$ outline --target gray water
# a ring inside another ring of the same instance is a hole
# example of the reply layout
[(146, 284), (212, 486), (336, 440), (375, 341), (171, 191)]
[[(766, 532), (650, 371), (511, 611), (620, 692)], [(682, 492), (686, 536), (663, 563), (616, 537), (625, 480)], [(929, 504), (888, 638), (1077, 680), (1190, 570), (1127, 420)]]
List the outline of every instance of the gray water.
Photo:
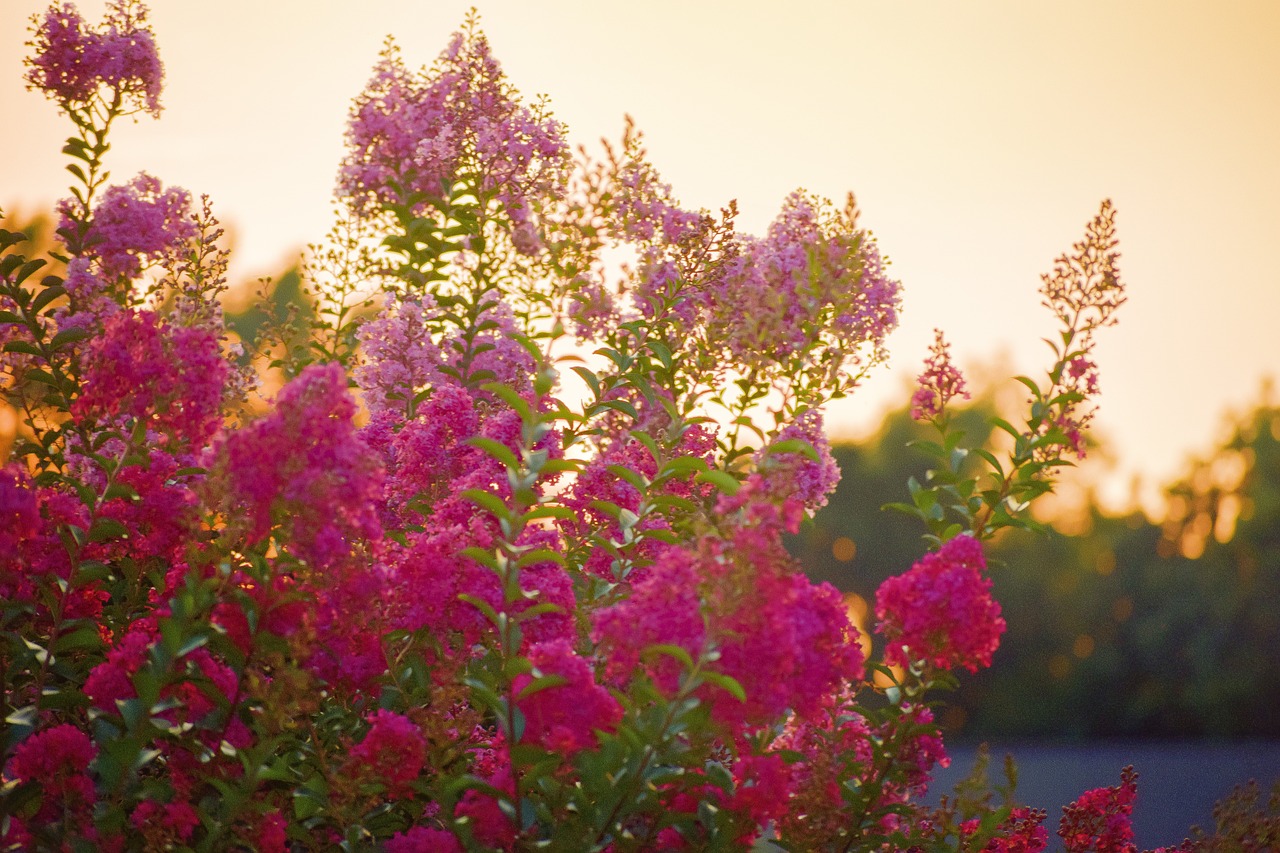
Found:
[[(1237, 785), (1255, 778), (1262, 789), (1263, 801), (1271, 785), (1280, 778), (1280, 742), (1153, 742), (1056, 745), (1034, 744), (992, 744), (988, 778), (994, 783), (1003, 781), (1003, 755), (1012, 753), (1019, 769), (1017, 799), (1028, 806), (1046, 809), (1051, 850), (1062, 850), (1056, 833), (1063, 808), (1087, 789), (1119, 785), (1121, 768), (1132, 763), (1138, 774), (1138, 796), (1133, 817), (1136, 843), (1143, 849), (1175, 844), (1187, 836), (1192, 824), (1213, 830), (1212, 807)], [(948, 746), (952, 761), (950, 768), (938, 769), (931, 790), (933, 798), (948, 792), (972, 770), (977, 750), (973, 746)]]

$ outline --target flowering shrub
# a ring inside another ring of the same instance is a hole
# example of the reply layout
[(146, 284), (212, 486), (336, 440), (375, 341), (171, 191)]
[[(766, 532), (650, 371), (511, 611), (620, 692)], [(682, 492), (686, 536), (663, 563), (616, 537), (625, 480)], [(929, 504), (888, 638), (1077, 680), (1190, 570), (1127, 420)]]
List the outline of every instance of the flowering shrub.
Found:
[[(733, 213), (682, 210), (628, 127), (620, 146), (576, 158), (545, 104), (523, 104), (472, 19), (428, 70), (411, 71), (390, 42), (352, 111), (338, 184), (339, 222), (308, 273), (317, 321), (259, 343), (261, 378), (224, 329), (219, 303), (225, 261), (210, 204), (145, 174), (109, 187), (102, 162), (112, 122), (132, 112), (158, 113), (162, 67), (140, 3), (117, 0), (95, 30), (67, 3), (36, 19), (27, 79), (71, 117), (72, 196), (60, 205), (63, 274), (35, 275), (47, 262), (21, 255), (22, 233), (0, 230), (0, 377), (24, 426), (0, 476), (1, 699), (5, 715), (0, 834), (5, 849), (512, 850), (879, 849), (1040, 851), (1047, 843), (1043, 812), (975, 800), (931, 809), (921, 802), (934, 767), (949, 761), (930, 706), (955, 669), (988, 666), (1005, 625), (986, 578), (982, 543), (1003, 527), (1027, 525), (1026, 509), (1081, 443), (1096, 385), (1092, 339), (1122, 301), (1109, 204), (1042, 290), (1061, 327), (1045, 387), (1025, 377), (1030, 411), (1006, 456), (964, 446), (945, 408), (965, 388), (940, 335), (914, 403), (917, 416), (937, 426), (939, 467), (897, 508), (923, 520), (933, 552), (883, 587), (875, 610), (886, 649), (870, 658), (838, 592), (801, 576), (781, 540), (824, 502), (839, 477), (823, 435), (821, 409), (886, 358), (885, 337), (896, 326), (900, 292), (855, 211), (797, 191), (762, 238), (737, 232)], [(1087, 793), (1062, 822), (1069, 849), (1130, 849), (1131, 774), (1115, 795)]]

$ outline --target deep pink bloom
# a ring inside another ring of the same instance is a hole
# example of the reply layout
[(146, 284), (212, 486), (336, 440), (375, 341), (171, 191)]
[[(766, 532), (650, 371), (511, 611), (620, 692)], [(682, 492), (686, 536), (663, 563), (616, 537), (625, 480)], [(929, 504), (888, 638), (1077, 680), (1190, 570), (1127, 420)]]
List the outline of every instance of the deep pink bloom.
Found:
[(28, 821), (31, 826), (47, 825), (64, 820), (70, 833), (77, 824), (84, 830), (91, 827), (92, 809), (96, 796), (93, 782), (88, 773), (89, 766), (97, 754), (97, 748), (83, 731), (70, 724), (60, 724), (31, 735), (15, 749), (4, 774), (8, 778), (21, 782), (35, 782), (42, 791), (39, 809)]
[(1137, 850), (1133, 840), (1131, 817), (1137, 793), (1137, 775), (1132, 766), (1122, 769), (1120, 786), (1093, 789), (1085, 792), (1072, 805), (1064, 806), (1058, 834), (1063, 840), (1068, 853), (1132, 853)]
[(310, 365), (278, 394), (274, 411), (227, 437), (216, 457), (217, 479), (227, 489), (230, 517), (243, 520), (250, 541), (259, 541), (270, 533), (274, 522), (298, 557), (322, 567), (347, 558), (358, 541), (379, 538), (381, 531), (374, 502), (381, 496), (382, 466), (375, 454), (357, 435), (352, 419), (357, 411), (340, 364)]
[[(827, 496), (834, 491), (840, 480), (840, 470), (830, 451), (830, 444), (825, 434), (822, 413), (817, 410), (808, 410), (781, 430), (773, 441), (757, 452), (757, 462), (769, 486), (777, 490), (782, 498), (800, 501), (808, 511), (813, 512), (827, 505)], [(799, 441), (808, 443), (817, 457), (816, 461), (801, 451), (775, 452), (780, 442)]]
[(596, 745), (596, 730), (613, 731), (621, 719), (622, 709), (608, 690), (596, 683), (590, 663), (575, 653), (568, 640), (554, 640), (533, 645), (526, 654), (536, 675), (557, 677), (564, 683), (524, 693), (533, 681), (534, 675), (520, 675), (512, 682), (512, 691), (517, 698), (517, 705), (525, 716), (526, 724), (524, 736), (526, 740), (567, 756)]
[[(16, 569), (22, 543), (38, 534), (43, 525), (35, 490), (25, 469), (15, 462), (0, 468), (0, 593), (10, 592), (3, 575), (11, 568)], [(2, 595), (7, 600), (12, 600), (9, 595)]]
[[(513, 848), (518, 832), (510, 817), (502, 810), (496, 797), (491, 793), (472, 788), (465, 791), (455, 807), (455, 816), (469, 820), (471, 831), (476, 840), (487, 847), (508, 850)], [(509, 767), (504, 765), (496, 768), (492, 774), (484, 773), (477, 767), (476, 772), (485, 783), (510, 797), (514, 795), (514, 784)]]
[(163, 79), (163, 68), (158, 55), (153, 32), (145, 25), (148, 11), (145, 5), (133, 0), (115, 0), (109, 4), (103, 26), (96, 30), (90, 29), (72, 2), (51, 6), (42, 17), (34, 17), (33, 57), (28, 60), (27, 82), (69, 111), (86, 105), (104, 87), (120, 95), (126, 111), (145, 111), (157, 117), (160, 111), (159, 97)]
[(366, 718), (371, 725), (363, 740), (351, 749), (348, 763), (357, 774), (386, 784), (389, 796), (400, 797), (410, 794), (409, 784), (418, 777), (426, 763), (427, 744), (418, 726), (406, 717), (397, 713), (381, 709)]
[[(700, 579), (695, 556), (682, 549), (672, 547), (664, 550), (655, 562), (634, 585), (629, 598), (594, 613), (592, 637), (606, 655), (606, 672), (611, 679), (621, 683), (629, 681), (640, 663), (644, 650), (649, 646), (667, 644), (681, 647), (695, 657), (701, 652), (705, 639), (706, 627), (701, 611), (698, 590)], [(646, 671), (664, 691), (674, 692), (678, 685), (681, 672), (680, 664), (669, 656), (653, 656)]]
[(145, 800), (134, 809), (130, 817), (131, 823), (146, 839), (149, 844), (157, 847), (163, 844), (184, 843), (190, 839), (196, 828), (200, 826), (200, 819), (196, 810), (190, 803), (178, 800), (165, 804), (152, 800)]
[[(1020, 807), (1012, 810), (1008, 817), (996, 830), (997, 834), (983, 847), (981, 853), (1041, 853), (1048, 845), (1048, 831), (1043, 825), (1047, 815), (1043, 810), (1024, 807)], [(961, 838), (976, 832), (980, 821), (975, 818), (964, 822), (959, 826)]]
[(907, 573), (887, 579), (878, 590), (876, 607), (877, 629), (886, 639), (885, 662), (903, 666), (921, 659), (944, 670), (961, 665), (972, 671), (989, 665), (1006, 626), (998, 603), (990, 597), (991, 581), (982, 574), (986, 566), (980, 543), (969, 535), (960, 535), (944, 544), (938, 552), (924, 555)]
[(85, 369), (81, 394), (72, 405), (72, 412), (78, 420), (100, 423), (118, 415), (130, 416), (194, 450), (200, 450), (221, 424), (222, 393), (229, 371), (216, 336), (206, 328), (169, 325), (153, 312), (121, 311), (108, 318), (100, 334), (89, 342), (85, 352)]
[(744, 755), (733, 766), (735, 790), (729, 804), (731, 808), (742, 812), (760, 827), (785, 816), (790, 806), (792, 768), (780, 754)]
[(385, 843), (386, 853), (462, 853), (462, 848), (456, 837), (446, 830), (418, 826), (412, 828), (405, 833), (397, 833)]

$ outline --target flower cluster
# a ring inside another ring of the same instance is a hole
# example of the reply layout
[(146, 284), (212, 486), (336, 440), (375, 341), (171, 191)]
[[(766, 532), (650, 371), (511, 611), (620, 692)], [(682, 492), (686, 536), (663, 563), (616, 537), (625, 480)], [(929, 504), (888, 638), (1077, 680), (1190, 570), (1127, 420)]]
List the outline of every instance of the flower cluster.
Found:
[(1137, 849), (1133, 842), (1131, 817), (1137, 793), (1137, 774), (1131, 766), (1123, 769), (1119, 786), (1087, 790), (1072, 805), (1064, 806), (1058, 834), (1062, 839), (1069, 853), (1133, 853)]
[(101, 30), (90, 29), (74, 5), (68, 2), (49, 8), (42, 17), (38, 15), (26, 79), (31, 87), (42, 91), (69, 112), (87, 105), (105, 88), (116, 98), (131, 105), (133, 109), (159, 116), (163, 69), (152, 32), (146, 25), (148, 9), (136, 0), (112, 0)]
[[(109, 281), (121, 277), (129, 279), (137, 278), (147, 264), (173, 256), (197, 235), (190, 192), (178, 187), (165, 188), (158, 179), (145, 173), (141, 173), (126, 184), (111, 186), (102, 195), (95, 206), (85, 242), (92, 245), (98, 273)], [(61, 229), (71, 229), (69, 214), (71, 202), (65, 201)]]
[(405, 66), (397, 48), (389, 42), (367, 86), (353, 104), (347, 137), (349, 154), (340, 171), (338, 192), (362, 211), (373, 211), (383, 204), (406, 204), (420, 211), (425, 203), (439, 204), (452, 195), (456, 180), (471, 181), (473, 191), (493, 194), (517, 230), (530, 221), (540, 195), (556, 194), (563, 183), (568, 149), (559, 123), (539, 111), (520, 104), (483, 36), (471, 32), (456, 34), (429, 74), (415, 74)]
[(885, 661), (903, 667), (920, 660), (942, 669), (963, 666), (971, 671), (989, 665), (1006, 626), (998, 604), (990, 597), (991, 581), (981, 574), (986, 566), (980, 543), (970, 536), (962, 535), (947, 542), (939, 551), (925, 555), (907, 573), (887, 579), (877, 591), (876, 616), (879, 621), (877, 629), (886, 639)]
[(911, 400), (911, 417), (918, 421), (932, 420), (942, 414), (949, 402), (956, 397), (970, 398), (963, 376), (951, 361), (949, 344), (945, 340), (941, 330), (935, 330), (935, 340), (925, 365), (925, 370), (917, 379), (917, 388)]

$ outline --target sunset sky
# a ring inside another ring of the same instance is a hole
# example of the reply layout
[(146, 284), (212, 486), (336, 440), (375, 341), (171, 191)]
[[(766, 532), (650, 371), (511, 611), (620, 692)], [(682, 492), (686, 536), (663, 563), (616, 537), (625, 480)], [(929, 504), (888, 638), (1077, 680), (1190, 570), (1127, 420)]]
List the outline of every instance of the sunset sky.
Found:
[[(834, 433), (863, 429), (919, 368), (934, 327), (944, 327), (963, 366), (1005, 356), (1017, 372), (1042, 370), (1053, 319), (1039, 306), (1038, 277), (1076, 240), (1104, 197), (1114, 199), (1130, 301), (1098, 347), (1104, 393), (1097, 426), (1118, 466), (1109, 476), (1113, 496), (1138, 472), (1155, 485), (1179, 473), (1187, 455), (1210, 449), (1226, 412), (1257, 401), (1262, 377), (1280, 373), (1280, 271), (1280, 3), (1272, 2), (880, 2), (614, 2), (501, 0), (478, 5), (483, 27), (512, 81), (529, 97), (546, 93), (575, 144), (619, 137), (625, 113), (645, 132), (653, 161), (686, 206), (718, 208), (736, 197), (745, 230), (762, 232), (788, 193), (799, 186), (838, 200), (852, 189), (906, 293), (903, 326), (891, 339), (893, 366), (829, 418)], [(237, 237), (233, 281), (278, 272), (325, 232), (349, 100), (363, 87), (385, 35), (394, 34), (411, 64), (430, 64), (471, 4), (449, 0), (222, 0), (217, 4), (154, 0), (152, 16), (167, 74), (163, 116), (121, 126), (107, 160), (118, 181), (143, 170), (210, 197)], [(0, 3), (0, 107), (6, 124), (0, 159), (0, 205), (32, 214), (66, 194), (59, 150), (70, 129), (53, 105), (21, 84), (28, 18), (46, 5), (32, 0)], [(78, 4), (96, 22), (103, 3)]]

